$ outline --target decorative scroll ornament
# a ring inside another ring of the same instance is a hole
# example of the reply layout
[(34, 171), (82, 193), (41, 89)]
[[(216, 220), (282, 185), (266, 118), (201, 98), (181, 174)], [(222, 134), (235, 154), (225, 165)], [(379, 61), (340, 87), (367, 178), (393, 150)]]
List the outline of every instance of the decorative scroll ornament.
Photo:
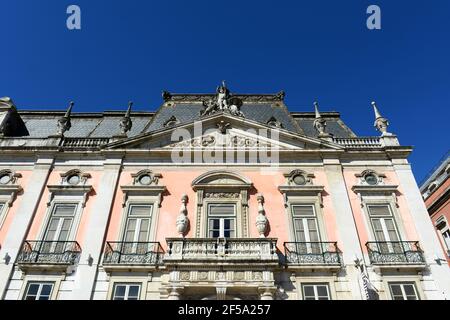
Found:
[(257, 195), (258, 207), (258, 215), (256, 219), (256, 226), (261, 238), (264, 238), (267, 230), (268, 220), (266, 216), (265, 217), (264, 201), (264, 197), (261, 193)]
[(72, 100), (70, 103), (70, 105), (66, 112), (64, 116), (59, 119), (58, 122), (57, 126), (58, 128), (57, 135), (63, 136), (66, 131), (70, 130), (71, 126), (71, 114), (74, 103)]
[(132, 121), (130, 116), (131, 112), (131, 108), (133, 104), (134, 103), (130, 101), (128, 105), (128, 107), (127, 111), (125, 115), (121, 120), (119, 126), (120, 126), (120, 130), (122, 135), (126, 135), (127, 132), (131, 130), (132, 126)]
[(181, 237), (184, 237), (185, 233), (186, 233), (189, 221), (188, 217), (187, 216), (187, 209), (186, 204), (188, 200), (188, 195), (184, 194), (181, 199), (182, 204), (180, 209), (180, 213), (176, 221), (177, 232), (179, 233)]
[(380, 131), (382, 136), (389, 136), (393, 134), (386, 131), (389, 125), (389, 121), (381, 115), (377, 107), (376, 102), (372, 102), (372, 105), (374, 109), (375, 117), (374, 127), (379, 131)]
[(226, 86), (225, 81), (222, 81), (222, 85), (217, 88), (216, 93), (216, 97), (211, 99), (205, 100), (203, 102), (204, 109), (200, 113), (201, 116), (205, 116), (213, 114), (219, 112), (225, 112), (230, 114), (236, 116), (244, 117), (243, 113), (239, 110), (242, 105), (242, 100), (235, 96), (231, 96), (230, 92)]

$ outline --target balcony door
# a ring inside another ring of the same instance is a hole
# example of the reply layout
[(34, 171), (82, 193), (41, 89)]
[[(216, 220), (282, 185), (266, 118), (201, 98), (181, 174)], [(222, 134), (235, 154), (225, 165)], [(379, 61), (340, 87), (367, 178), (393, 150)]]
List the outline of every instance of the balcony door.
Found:
[(320, 237), (317, 218), (315, 211), (314, 205), (292, 205), (292, 213), (294, 230), (295, 236), (295, 240), (297, 243), (297, 252), (305, 254), (307, 253), (312, 254), (317, 254), (321, 253), (320, 243)]
[(147, 250), (149, 238), (152, 214), (153, 206), (154, 205), (132, 204), (129, 205), (123, 238), (122, 253), (143, 253)]
[(390, 253), (396, 253), (403, 252), (403, 249), (400, 240), (399, 234), (396, 225), (395, 220), (393, 216), (389, 205), (368, 205), (368, 209), (372, 226), (374, 233), (375, 239), (378, 243), (378, 247), (381, 252)]
[(44, 243), (43, 243), (40, 251), (43, 253), (62, 252), (66, 246), (65, 242), (71, 240), (71, 233), (77, 207), (77, 204), (58, 204), (58, 203), (53, 206), (53, 210), (45, 232), (44, 239)]
[(208, 237), (213, 238), (234, 238), (236, 235), (236, 204), (226, 203), (208, 203)]

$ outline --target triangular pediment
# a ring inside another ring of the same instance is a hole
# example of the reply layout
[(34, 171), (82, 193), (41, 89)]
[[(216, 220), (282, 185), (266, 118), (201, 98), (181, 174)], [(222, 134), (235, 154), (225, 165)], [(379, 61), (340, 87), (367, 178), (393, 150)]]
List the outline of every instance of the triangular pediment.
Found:
[(341, 150), (342, 147), (334, 143), (316, 138), (303, 135), (280, 128), (276, 128), (250, 120), (225, 114), (215, 115), (207, 117), (195, 122), (179, 125), (154, 132), (145, 133), (134, 137), (116, 141), (106, 146), (107, 149), (129, 149), (152, 150), (194, 149), (195, 150), (208, 148), (237, 149), (245, 148), (250, 150), (255, 149), (259, 149), (282, 150), (286, 151), (322, 149)]

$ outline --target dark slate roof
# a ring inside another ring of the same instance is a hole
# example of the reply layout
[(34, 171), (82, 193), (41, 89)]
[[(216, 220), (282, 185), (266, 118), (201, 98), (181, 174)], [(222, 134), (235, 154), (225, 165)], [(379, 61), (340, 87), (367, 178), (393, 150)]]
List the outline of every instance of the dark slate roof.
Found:
[[(283, 100), (277, 95), (237, 95), (244, 101), (241, 110), (246, 118), (266, 125), (270, 119), (274, 118), (281, 123), (284, 129), (317, 138), (317, 133), (313, 126), (315, 112), (289, 112)], [(127, 136), (131, 137), (143, 133), (161, 130), (169, 119), (174, 116), (180, 124), (191, 122), (200, 118), (200, 112), (203, 108), (202, 101), (208, 98), (214, 97), (214, 95), (172, 95), (170, 99), (165, 101), (156, 112), (131, 112), (133, 126)], [(119, 124), (125, 112), (126, 111), (106, 111), (102, 113), (79, 113), (73, 112), (71, 116), (71, 129), (65, 132), (65, 137), (79, 137), (106, 138), (119, 134)], [(38, 138), (44, 138), (56, 134), (58, 119), (64, 115), (65, 111), (22, 111), (18, 111), (29, 133), (29, 137)], [(336, 137), (347, 138), (357, 136), (343, 123), (338, 112), (321, 112), (322, 117), (327, 120), (327, 131)]]

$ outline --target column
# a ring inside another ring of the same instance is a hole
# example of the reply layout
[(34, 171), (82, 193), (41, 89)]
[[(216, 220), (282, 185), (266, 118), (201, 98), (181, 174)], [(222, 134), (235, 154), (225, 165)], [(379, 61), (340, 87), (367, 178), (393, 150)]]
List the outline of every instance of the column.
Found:
[(324, 168), (327, 178), (329, 186), (329, 190), (327, 190), (330, 194), (336, 219), (337, 228), (343, 248), (341, 248), (343, 252), (342, 255), (343, 261), (352, 293), (352, 298), (360, 301), (363, 297), (359, 283), (357, 270), (355, 267), (354, 256), (361, 257), (363, 256), (360, 244), (358, 233), (353, 214), (343, 174), (341, 165), (339, 159), (324, 159)]
[[(446, 263), (444, 254), (435, 230), (431, 222), (429, 215), (409, 164), (406, 160), (393, 160), (394, 168), (397, 174), (400, 184), (401, 189), (408, 205), (410, 213), (413, 219), (416, 231), (419, 237), (419, 243), (425, 254), (426, 261), (429, 266), (431, 273), (442, 299), (450, 299), (450, 269)], [(442, 262), (439, 265), (437, 259), (441, 259)]]
[(73, 300), (90, 300), (94, 288), (98, 266), (101, 260), (102, 255), (102, 251), (110, 213), (119, 178), (122, 162), (122, 158), (111, 158), (104, 161), (104, 169), (102, 177), (100, 181), (98, 190), (96, 190), (97, 196), (91, 210), (90, 220), (87, 223), (86, 234), (82, 246), (82, 252), (79, 264), (77, 268), (74, 285), (74, 289), (70, 298)]
[[(54, 159), (50, 156), (40, 156), (34, 164), (33, 172), (27, 186), (23, 186), (24, 192), (21, 198), (20, 206), (17, 211), (11, 224), (7, 235), (0, 251), (0, 298), (4, 298), (10, 278), (14, 270), (14, 263), (17, 257), (19, 251), (31, 225), (34, 215), (40, 201), (53, 165)], [(8, 265), (4, 259), (7, 254), (10, 257)]]

